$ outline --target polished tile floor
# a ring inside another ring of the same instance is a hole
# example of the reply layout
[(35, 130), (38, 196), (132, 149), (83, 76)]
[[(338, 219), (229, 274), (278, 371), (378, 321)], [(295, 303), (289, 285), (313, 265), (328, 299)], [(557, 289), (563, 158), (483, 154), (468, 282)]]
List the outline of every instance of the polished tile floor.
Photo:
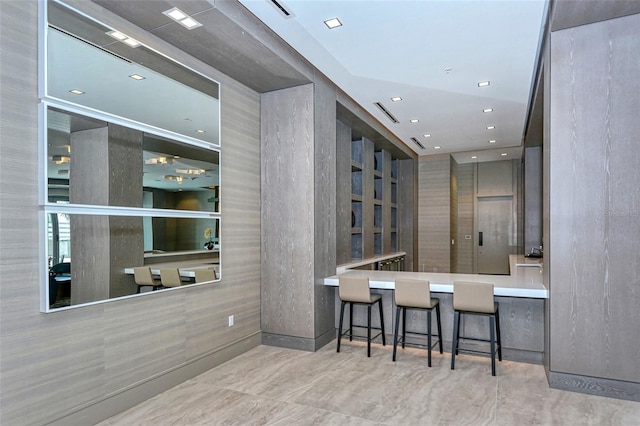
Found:
[(427, 367), (425, 349), (400, 349), (396, 363), (391, 360), (392, 347), (375, 344), (372, 348), (372, 358), (366, 358), (366, 344), (359, 342), (346, 342), (339, 353), (335, 353), (335, 341), (315, 353), (265, 346), (260, 346), (232, 360), (103, 422), (100, 426), (125, 425), (443, 425), (623, 425), (640, 426), (640, 403), (549, 389), (542, 366), (505, 361), (498, 363), (496, 378), (490, 375), (490, 359), (462, 354), (456, 358), (456, 371), (450, 370), (450, 355), (434, 353), (432, 367)]

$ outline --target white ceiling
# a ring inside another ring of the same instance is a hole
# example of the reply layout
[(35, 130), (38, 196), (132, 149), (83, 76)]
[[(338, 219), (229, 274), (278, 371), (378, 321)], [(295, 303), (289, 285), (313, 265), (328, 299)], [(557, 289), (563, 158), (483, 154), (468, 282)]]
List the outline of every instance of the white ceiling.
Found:
[[(478, 0), (470, 1), (448, 0), (347, 0), (333, 1), (311, 0), (276, 0), (293, 15), (286, 18), (270, 0), (238, 0), (248, 9), (375, 117), (394, 134), (420, 155), (452, 153), (458, 162), (513, 158), (520, 155), (538, 53), (548, 0)], [(381, 102), (400, 122), (395, 124), (375, 106), (374, 102)], [(325, 26), (324, 20), (338, 17), (343, 25), (331, 30)], [(477, 87), (480, 81), (490, 81), (489, 87)], [(402, 102), (391, 102), (393, 96), (402, 96)], [(410, 138), (416, 138), (425, 148), (419, 148)], [(484, 108), (492, 108), (494, 112), (482, 113)], [(420, 120), (416, 125), (409, 122), (414, 118)], [(495, 126), (494, 130), (487, 130), (487, 126)]]

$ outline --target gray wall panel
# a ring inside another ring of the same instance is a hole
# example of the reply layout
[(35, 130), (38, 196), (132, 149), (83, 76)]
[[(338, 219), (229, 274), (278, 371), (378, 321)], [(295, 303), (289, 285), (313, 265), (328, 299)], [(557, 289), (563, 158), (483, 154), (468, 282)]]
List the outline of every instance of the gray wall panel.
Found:
[(324, 286), (323, 282), (324, 278), (335, 274), (336, 267), (337, 243), (336, 226), (337, 222), (336, 195), (337, 164), (336, 149), (336, 87), (323, 77), (320, 73), (316, 73), (314, 85), (314, 175), (315, 198), (314, 227), (314, 283), (313, 287), (314, 295), (314, 337), (320, 336), (334, 329), (333, 317), (334, 313), (334, 289)]
[(313, 84), (263, 94), (261, 103), (262, 175), (262, 331), (268, 333), (310, 338), (314, 337), (313, 289), (314, 271), (314, 120)]
[(336, 242), (336, 264), (343, 264), (351, 261), (351, 213), (352, 209), (351, 204), (351, 128), (342, 122), (337, 121), (336, 152)]
[(450, 159), (448, 154), (443, 155), (423, 156), (419, 158), (419, 203), (418, 214), (419, 240), (418, 244), (419, 250), (418, 271), (441, 272), (450, 272), (450, 204), (451, 200), (450, 173)]
[(640, 175), (637, 171), (640, 158), (637, 147), (637, 138), (640, 133), (640, 82), (638, 78), (637, 53), (640, 49), (640, 14), (551, 33), (551, 141), (548, 156), (550, 187), (549, 243), (552, 256), (550, 260), (550, 367), (551, 371), (640, 383), (640, 340), (636, 338), (640, 321), (640, 238), (640, 224), (637, 201), (640, 197)]
[[(44, 424), (91, 407), (106, 406), (100, 417), (92, 417), (90, 423), (115, 413), (107, 401), (125, 391), (129, 397), (117, 409), (137, 402), (135, 388), (173, 371), (180, 371), (186, 381), (199, 369), (182, 368), (212, 355), (260, 332), (260, 192), (259, 95), (222, 74), (88, 2), (77, 3), (99, 18), (106, 17), (124, 31), (136, 32), (142, 41), (221, 82), (222, 142), (224, 149), (221, 160), (222, 176), (222, 282), (215, 284), (181, 289), (48, 314), (39, 313), (40, 287), (38, 272), (40, 267), (37, 169), (38, 165), (37, 90), (37, 1), (2, 1), (0, 5), (0, 100), (0, 179), (0, 259), (2, 271), (0, 290), (1, 424)], [(227, 315), (235, 314), (235, 326), (227, 327)], [(154, 386), (155, 393), (167, 388)]]

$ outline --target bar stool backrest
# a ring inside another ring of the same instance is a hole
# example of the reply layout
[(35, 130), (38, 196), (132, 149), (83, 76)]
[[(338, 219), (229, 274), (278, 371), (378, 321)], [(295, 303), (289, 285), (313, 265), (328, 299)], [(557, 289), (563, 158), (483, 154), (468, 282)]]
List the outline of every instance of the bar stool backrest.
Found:
[(195, 282), (197, 283), (209, 281), (212, 281), (216, 279), (216, 274), (215, 270), (211, 269), (196, 269), (195, 272)]
[(495, 313), (494, 290), (494, 284), (470, 282), (454, 281), (453, 306), (454, 310), (484, 313)]
[(143, 285), (154, 286), (158, 284), (153, 278), (150, 267), (134, 267), (134, 279), (137, 285)]
[(163, 269), (160, 269), (161, 282), (164, 287), (177, 287), (182, 285), (181, 279), (179, 274), (179, 270), (176, 268), (167, 268)]
[(358, 303), (370, 303), (372, 302), (369, 284), (369, 278), (365, 277), (339, 277), (339, 295), (341, 300)]
[(397, 306), (431, 308), (430, 282), (427, 280), (403, 279), (395, 279), (395, 290), (394, 292), (395, 302)]

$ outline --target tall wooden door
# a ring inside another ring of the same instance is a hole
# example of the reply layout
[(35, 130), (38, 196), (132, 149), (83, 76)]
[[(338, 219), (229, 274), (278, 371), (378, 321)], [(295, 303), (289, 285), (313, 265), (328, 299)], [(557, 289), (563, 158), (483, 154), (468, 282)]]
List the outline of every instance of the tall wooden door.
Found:
[(509, 274), (509, 265), (508, 258), (510, 250), (510, 237), (512, 230), (512, 196), (498, 196), (494, 197), (478, 197), (477, 244), (477, 262), (479, 274)]

